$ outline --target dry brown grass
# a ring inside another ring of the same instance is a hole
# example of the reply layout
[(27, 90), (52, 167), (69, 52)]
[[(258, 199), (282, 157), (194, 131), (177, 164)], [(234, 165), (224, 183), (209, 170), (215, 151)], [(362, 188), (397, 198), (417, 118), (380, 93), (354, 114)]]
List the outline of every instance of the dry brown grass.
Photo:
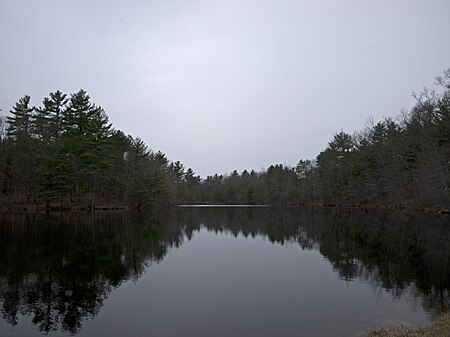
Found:
[(370, 333), (367, 337), (450, 337), (450, 314), (446, 314), (439, 319), (434, 322), (431, 326), (427, 327), (423, 327), (415, 329), (378, 329)]

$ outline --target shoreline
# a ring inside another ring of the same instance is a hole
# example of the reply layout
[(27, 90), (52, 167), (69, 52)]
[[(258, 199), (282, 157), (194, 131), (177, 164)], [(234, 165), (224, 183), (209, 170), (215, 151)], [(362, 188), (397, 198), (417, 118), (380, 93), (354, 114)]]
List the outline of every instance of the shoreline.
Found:
[(426, 326), (417, 328), (409, 329), (377, 329), (372, 331), (368, 333), (367, 337), (450, 337), (450, 313), (447, 313), (436, 319), (430, 326)]
[[(450, 210), (441, 208), (419, 207), (400, 205), (386, 205), (364, 204), (333, 204), (311, 203), (301, 203), (284, 205), (238, 204), (212, 203), (195, 203), (189, 204), (182, 203), (174, 205), (177, 207), (247, 207), (251, 208), (272, 207), (290, 208), (301, 207), (307, 207), (335, 209), (356, 209), (368, 211), (380, 210), (389, 211), (422, 212), (429, 214), (433, 214), (441, 216), (450, 216)], [(140, 207), (136, 208), (124, 205), (109, 203), (102, 203), (93, 207), (86, 203), (67, 203), (62, 205), (38, 203), (11, 203), (9, 204), (4, 204), (0, 206), (0, 214), (20, 214), (24, 213), (33, 214), (48, 213), (71, 212), (75, 213), (80, 212), (122, 211), (139, 210)]]

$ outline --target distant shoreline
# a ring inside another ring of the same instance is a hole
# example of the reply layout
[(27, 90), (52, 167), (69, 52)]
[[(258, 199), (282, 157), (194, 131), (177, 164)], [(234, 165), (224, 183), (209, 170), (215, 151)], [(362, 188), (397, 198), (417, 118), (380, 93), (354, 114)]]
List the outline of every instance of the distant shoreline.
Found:
[(330, 208), (356, 209), (369, 210), (381, 209), (382, 210), (395, 210), (416, 211), (430, 213), (437, 213), (443, 215), (450, 215), (450, 210), (448, 209), (435, 208), (419, 207), (399, 205), (383, 205), (361, 204), (333, 204), (311, 203), (307, 203), (283, 205), (257, 204), (254, 205), (250, 204), (220, 204), (216, 203), (212, 204), (206, 204), (202, 203), (200, 204), (178, 204), (177, 207), (197, 207), (201, 208), (214, 207), (250, 207), (248, 208), (257, 207), (307, 207)]
[[(439, 215), (450, 216), (450, 209), (432, 208), (397, 205), (382, 205), (360, 204), (332, 204), (308, 203), (283, 205), (257, 204), (214, 204), (200, 203), (198, 204), (179, 204), (174, 206), (180, 208), (269, 208), (267, 207), (284, 208), (310, 207), (319, 208), (352, 209), (369, 210), (399, 211), (414, 212), (422, 212)], [(24, 204), (4, 204), (0, 206), (0, 214), (18, 214), (27, 213), (32, 214), (70, 212), (76, 213), (81, 212), (92, 212), (91, 205), (74, 203), (60, 205), (50, 204), (50, 206), (41, 203), (37, 204), (33, 203)], [(139, 208), (135, 208), (118, 204), (111, 204), (106, 203), (93, 206), (95, 212), (133, 211), (134, 210), (139, 211)]]
[(176, 206), (178, 207), (187, 208), (193, 207), (204, 208), (211, 208), (218, 207), (216, 208), (225, 207), (223, 208), (228, 207), (233, 208), (231, 207), (252, 208), (257, 208), (272, 207), (275, 205), (268, 205), (260, 204), (256, 205), (248, 204), (180, 204)]

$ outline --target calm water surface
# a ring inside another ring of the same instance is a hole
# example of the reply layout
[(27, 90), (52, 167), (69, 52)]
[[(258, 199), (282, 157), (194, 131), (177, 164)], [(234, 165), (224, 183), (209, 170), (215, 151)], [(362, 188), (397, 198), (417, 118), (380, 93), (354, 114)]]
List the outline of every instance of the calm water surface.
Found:
[(416, 326), (429, 323), (431, 319), (448, 310), (450, 299), (450, 227), (448, 218), (419, 214), (413, 216), (400, 213), (389, 213), (308, 209), (279, 210), (271, 208), (184, 208), (157, 215), (109, 214), (100, 212), (93, 217), (84, 215), (58, 215), (46, 219), (28, 215), (1, 218), (0, 226), (0, 336), (55, 336), (66, 335), (91, 336), (363, 336), (371, 328), (395, 324)]

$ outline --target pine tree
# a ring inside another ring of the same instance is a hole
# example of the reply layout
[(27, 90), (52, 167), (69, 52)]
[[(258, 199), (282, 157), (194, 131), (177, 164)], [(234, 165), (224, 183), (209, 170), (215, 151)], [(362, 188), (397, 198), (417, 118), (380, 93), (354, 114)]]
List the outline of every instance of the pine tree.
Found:
[(74, 191), (75, 195), (79, 196), (81, 192), (90, 192), (92, 197), (91, 200), (91, 207), (93, 207), (95, 193), (97, 189), (99, 176), (101, 172), (108, 164), (108, 152), (109, 144), (108, 140), (112, 133), (111, 125), (106, 114), (102, 108), (90, 102), (90, 98), (86, 91), (81, 90), (76, 93), (72, 94), (66, 110), (63, 112), (63, 123), (65, 130), (63, 134), (63, 147), (69, 159), (72, 173), (74, 171)]
[(31, 138), (33, 134), (35, 116), (34, 115), (35, 108), (30, 106), (30, 102), (31, 98), (29, 95), (25, 95), (18, 101), (10, 112), (12, 116), (6, 117), (8, 125), (7, 130), (7, 136), (16, 140)]
[(49, 94), (49, 97), (44, 98), (42, 107), (36, 109), (36, 133), (38, 138), (46, 144), (58, 142), (61, 136), (63, 129), (63, 114), (66, 109), (67, 101), (68, 103), (67, 95), (58, 90), (55, 92)]
[(25, 95), (17, 102), (11, 111), (11, 115), (6, 118), (8, 124), (7, 129), (7, 136), (12, 142), (10, 149), (9, 171), (11, 178), (11, 186), (15, 195), (14, 199), (18, 199), (22, 201), (30, 202), (34, 199), (37, 182), (38, 165), (37, 156), (37, 149), (34, 132), (35, 130), (35, 118), (34, 114), (35, 108), (30, 105), (31, 96)]

